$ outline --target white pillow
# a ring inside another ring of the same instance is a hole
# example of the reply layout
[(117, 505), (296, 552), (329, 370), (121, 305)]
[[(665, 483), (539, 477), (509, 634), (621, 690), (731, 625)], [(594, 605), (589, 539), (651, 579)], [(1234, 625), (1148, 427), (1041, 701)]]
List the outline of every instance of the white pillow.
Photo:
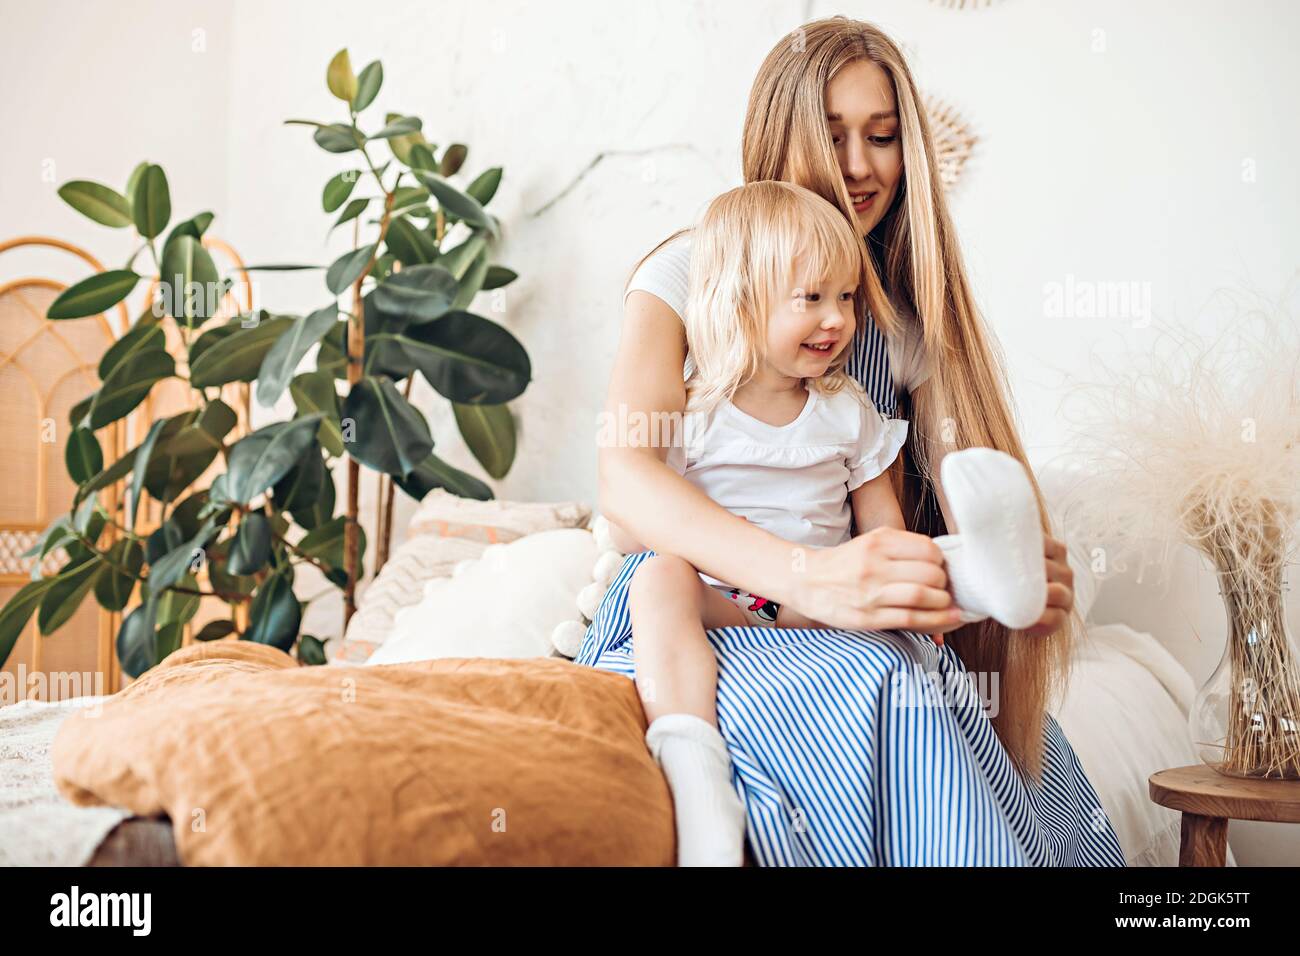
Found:
[(558, 529), (532, 534), (512, 542), (487, 546), (479, 559), (461, 564), (451, 577), (432, 580), (426, 586), (423, 600), (396, 613), (392, 634), (365, 663), (371, 665), (457, 657), (512, 658), (550, 656), (552, 631), (562, 622), (573, 618), (577, 593), (590, 582), (598, 550), (592, 533), (583, 529)]

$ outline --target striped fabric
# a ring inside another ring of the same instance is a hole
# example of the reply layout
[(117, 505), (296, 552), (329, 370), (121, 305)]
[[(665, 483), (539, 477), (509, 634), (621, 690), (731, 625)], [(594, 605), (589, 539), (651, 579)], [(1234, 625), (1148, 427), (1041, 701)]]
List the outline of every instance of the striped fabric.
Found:
[[(942, 865), (1125, 866), (1125, 858), (1113, 828), (1065, 736), (1052, 716), (1044, 718), (1045, 756), (1042, 780), (1034, 783), (1018, 773), (996, 735), (980, 699), (996, 700), (997, 685), (980, 686), (952, 650), (910, 632), (730, 627), (706, 632), (718, 662), (718, 721), (732, 758), (734, 785), (746, 808), (748, 840), (758, 865)], [(628, 585), (636, 568), (654, 552), (628, 555), (586, 634), (575, 662), (635, 677), (635, 660), (627, 602)], [(872, 321), (860, 328), (849, 369), (887, 416), (897, 405), (883, 338)]]

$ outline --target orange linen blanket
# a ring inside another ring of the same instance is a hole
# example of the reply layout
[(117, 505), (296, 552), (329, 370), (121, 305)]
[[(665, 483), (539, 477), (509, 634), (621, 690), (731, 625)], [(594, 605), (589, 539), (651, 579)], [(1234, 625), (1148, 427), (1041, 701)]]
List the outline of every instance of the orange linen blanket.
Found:
[(372, 667), (300, 666), (279, 650), (247, 642), (222, 641), (185, 647), (96, 709), (67, 718), (54, 741), (52, 756), (57, 786), (76, 805), (119, 805), (139, 816), (170, 816), (180, 859), (187, 865), (672, 865), (675, 856), (672, 802), (667, 784), (644, 745), (645, 721), (634, 685), (625, 677), (557, 659), (464, 658)]

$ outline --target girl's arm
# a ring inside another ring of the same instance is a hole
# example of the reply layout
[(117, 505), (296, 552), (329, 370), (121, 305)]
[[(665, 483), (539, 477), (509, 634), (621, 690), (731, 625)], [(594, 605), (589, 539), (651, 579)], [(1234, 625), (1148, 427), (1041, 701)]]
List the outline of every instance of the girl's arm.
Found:
[(686, 402), (682, 370), (687, 348), (681, 318), (657, 296), (637, 289), (627, 296), (623, 329), (607, 396), (605, 419), (598, 450), (599, 492), (603, 514), (633, 538), (659, 553), (675, 554), (704, 572), (837, 627), (860, 629), (902, 628), (932, 632), (952, 629), (961, 621), (946, 589), (940, 548), (924, 536), (884, 526), (831, 549), (807, 549), (796, 546), (727, 511), (666, 464), (667, 446), (654, 442), (637, 444), (637, 434), (659, 435), (656, 424), (666, 414), (680, 420)]
[(883, 527), (901, 529), (906, 527), (888, 470), (864, 483), (849, 494), (856, 534), (860, 535), (875, 528)]

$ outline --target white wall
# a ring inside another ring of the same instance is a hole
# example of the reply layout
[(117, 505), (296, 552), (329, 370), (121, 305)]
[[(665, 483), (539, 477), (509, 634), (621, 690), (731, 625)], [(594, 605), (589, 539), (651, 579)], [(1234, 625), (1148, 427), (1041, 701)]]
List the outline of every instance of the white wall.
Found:
[[(316, 149), (307, 130), (281, 125), (285, 117), (338, 118), (340, 105), (323, 88), (324, 66), (336, 48), (349, 46), (356, 66), (381, 57), (387, 78), (376, 107), (422, 115), (432, 141), (469, 143), (468, 174), (496, 164), (507, 170), (495, 208), (507, 222), (501, 259), (521, 274), (500, 314), (478, 307), (513, 330), (531, 350), (535, 381), (516, 405), (522, 434), (519, 459), (496, 493), (519, 499), (595, 499), (594, 424), (620, 329), (619, 290), (635, 259), (666, 233), (693, 220), (709, 197), (739, 181), (739, 137), (747, 89), (760, 60), (777, 38), (807, 18), (837, 12), (873, 18), (905, 44), (922, 87), (958, 107), (981, 138), (952, 206), (980, 300), (1006, 351), (1030, 453), (1040, 460), (1062, 449), (1069, 435), (1057, 412), (1066, 375), (1086, 375), (1089, 352), (1121, 357), (1144, 349), (1152, 333), (1145, 315), (1057, 319), (1045, 314), (1045, 287), (1067, 281), (1142, 283), (1157, 320), (1211, 324), (1205, 305), (1214, 289), (1243, 283), (1274, 296), (1300, 264), (1297, 83), (1289, 42), (1300, 15), (1282, 0), (1227, 5), (1199, 0), (1088, 3), (1012, 0), (965, 12), (915, 0), (842, 3), (740, 2), (628, 4), (391, 2), (358, 17), (354, 4), (131, 2), (89, 6), (61, 0), (41, 5), (8, 4), (1, 71), (6, 129), (17, 131), (0, 162), (0, 233), (47, 232), (74, 238), (111, 262), (129, 252), (125, 236), (85, 224), (53, 195), (56, 183), (78, 176), (120, 183), (140, 157), (164, 163), (171, 177), (177, 211), (216, 210), (218, 231), (252, 261), (329, 261), (348, 241), (342, 229), (329, 242), (318, 198), (322, 182), (349, 162)], [(315, 308), (325, 296), (318, 276), (263, 278), (262, 305), (293, 311)], [(442, 455), (475, 469), (440, 399), (424, 395)]]
[[(22, 3), (6, 0), (0, 6), (0, 127), (5, 130), (5, 147), (0, 156), (0, 240), (35, 234), (54, 236), (81, 245), (111, 268), (120, 267), (133, 251), (129, 230), (112, 230), (87, 221), (58, 198), (57, 186), (72, 179), (91, 179), (122, 190), (133, 167), (143, 159), (161, 164), (169, 175), (174, 217), (186, 217), (207, 209), (218, 213), (214, 230), (228, 236), (231, 184), (226, 152), (230, 129), (231, 8), (192, 0), (124, 0), (92, 4), (63, 0)], [(47, 268), (69, 280), (85, 276), (85, 268), (62, 256), (16, 253), (4, 259), (4, 277)]]

